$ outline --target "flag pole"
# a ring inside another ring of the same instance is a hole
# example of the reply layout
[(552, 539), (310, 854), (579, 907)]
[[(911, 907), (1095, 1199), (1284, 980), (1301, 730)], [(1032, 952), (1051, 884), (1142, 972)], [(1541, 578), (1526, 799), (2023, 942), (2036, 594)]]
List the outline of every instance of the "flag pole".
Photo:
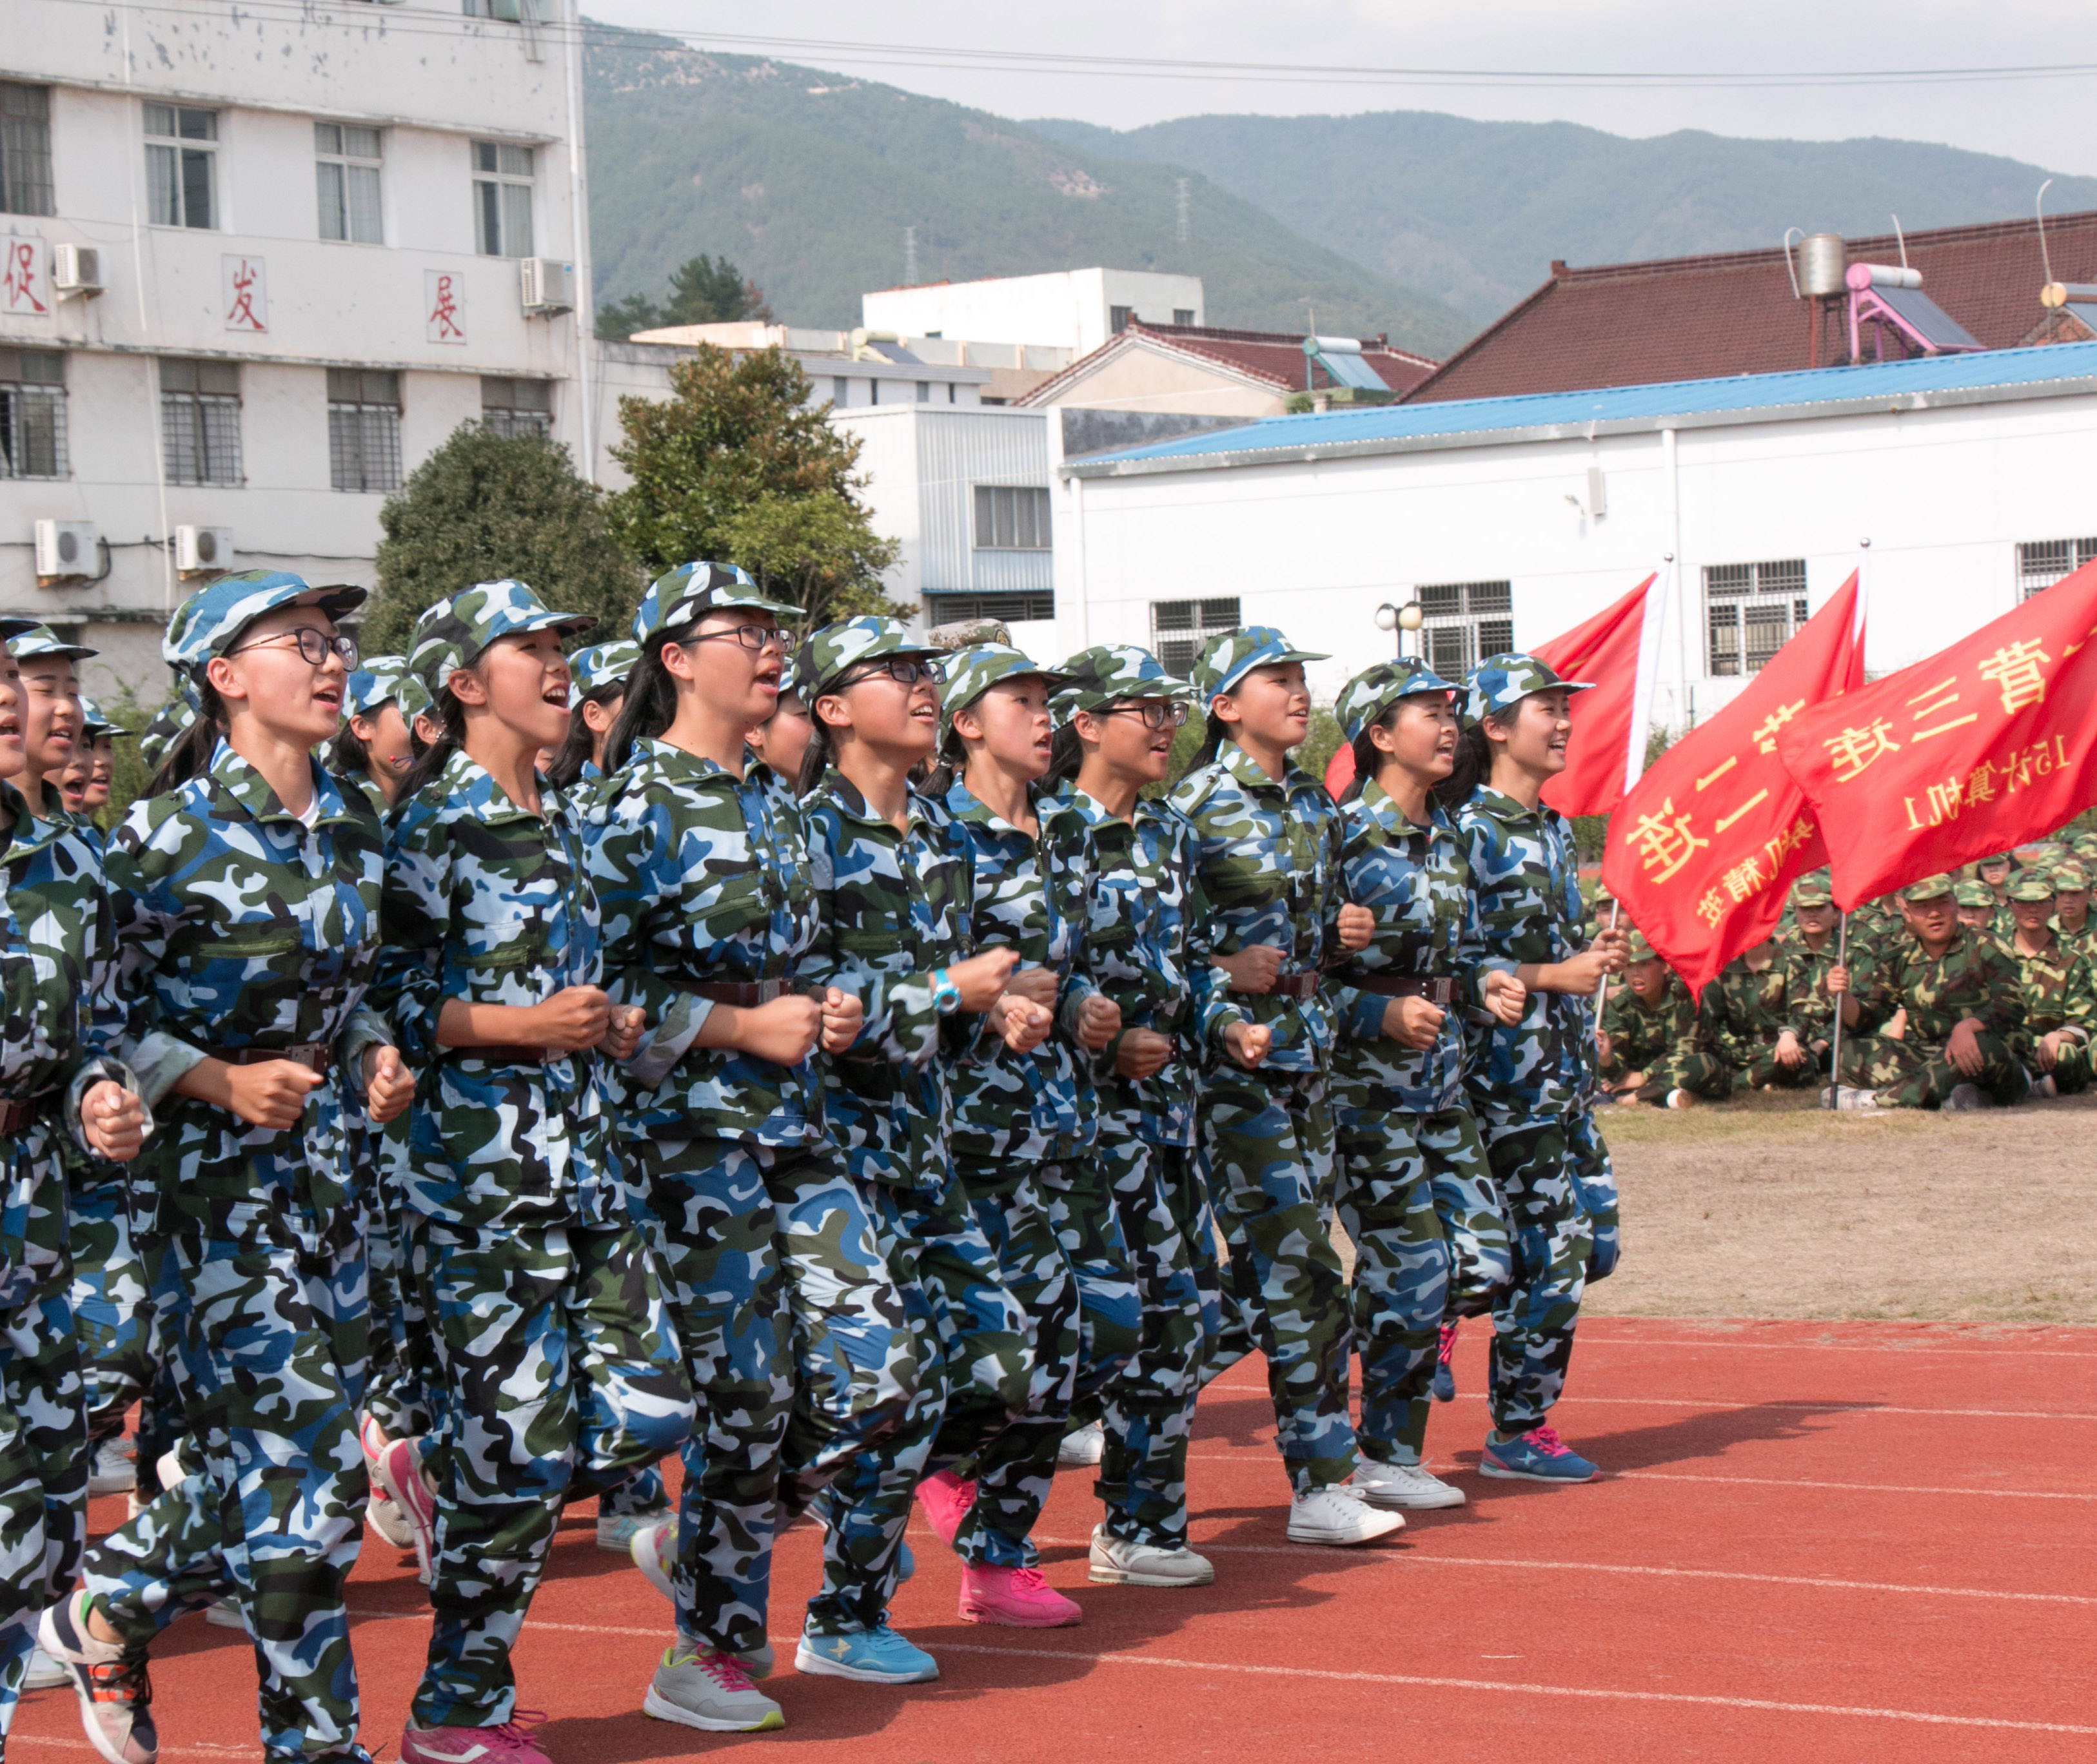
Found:
[[(1602, 1031), (1602, 1013), (1605, 1007), (1610, 975), (1605, 972), (1601, 978), (1596, 997), (1595, 1029), (1598, 1035)], [(1617, 930), (1621, 903), (1613, 896), (1611, 917), (1607, 929), (1612, 932)]]
[[(1850, 995), (1846, 992), (1834, 998), (1833, 1022), (1831, 1046), (1831, 1062), (1828, 1108), (1839, 1108), (1839, 1069), (1842, 1026), (1842, 1001)], [(1847, 912), (1841, 913), (1838, 922), (1838, 944), (1837, 965), (1846, 968), (1846, 941)]]

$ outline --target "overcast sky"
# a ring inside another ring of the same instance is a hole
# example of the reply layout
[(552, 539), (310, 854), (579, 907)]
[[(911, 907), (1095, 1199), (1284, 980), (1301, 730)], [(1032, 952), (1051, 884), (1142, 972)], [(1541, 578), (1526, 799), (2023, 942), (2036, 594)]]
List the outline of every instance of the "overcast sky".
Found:
[[(1444, 0), (1404, 6), (1395, 0), (1064, 0), (1054, 6), (960, 4), (954, 0), (770, 0), (762, 9), (701, 0), (584, 0), (589, 15), (634, 26), (938, 48), (1248, 63), (1561, 72), (1684, 72), (1735, 75), (2052, 64), (2097, 56), (2097, 0), (1912, 0), (1897, 7), (1878, 0), (1747, 0), (1717, 7), (1670, 1)], [(1744, 90), (1582, 90), (1210, 79), (874, 64), (844, 50), (781, 49), (778, 55), (1020, 117), (1069, 116), (1120, 128), (1199, 112), (1329, 113), (1419, 108), (1491, 119), (1572, 120), (1634, 136), (1694, 127), (1733, 135), (1829, 139), (1874, 134), (1940, 142), (2023, 159), (2055, 171), (2097, 174), (2097, 76), (1953, 84)]]

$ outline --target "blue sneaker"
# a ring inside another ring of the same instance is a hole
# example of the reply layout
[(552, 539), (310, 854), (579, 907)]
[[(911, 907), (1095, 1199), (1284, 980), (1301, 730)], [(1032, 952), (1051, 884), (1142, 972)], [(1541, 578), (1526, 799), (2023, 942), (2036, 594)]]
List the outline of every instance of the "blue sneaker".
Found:
[(936, 1661), (891, 1629), (885, 1621), (875, 1629), (829, 1635), (804, 1632), (798, 1645), (795, 1661), (797, 1671), (808, 1674), (838, 1677), (861, 1682), (901, 1685), (932, 1681), (939, 1676)]
[(1431, 1394), (1436, 1402), (1447, 1403), (1453, 1400), (1456, 1394), (1452, 1357), (1457, 1336), (1458, 1323), (1452, 1321), (1443, 1324), (1439, 1328), (1436, 1363), (1432, 1378)]
[(1495, 1443), (1489, 1438), (1482, 1452), (1480, 1474), (1490, 1477), (1563, 1484), (1586, 1482), (1598, 1475), (1598, 1467), (1565, 1447), (1554, 1429), (1542, 1425), (1508, 1443)]
[(906, 1541), (899, 1546), (896, 1565), (895, 1582), (899, 1586), (911, 1580), (914, 1576), (916, 1565), (913, 1554)]

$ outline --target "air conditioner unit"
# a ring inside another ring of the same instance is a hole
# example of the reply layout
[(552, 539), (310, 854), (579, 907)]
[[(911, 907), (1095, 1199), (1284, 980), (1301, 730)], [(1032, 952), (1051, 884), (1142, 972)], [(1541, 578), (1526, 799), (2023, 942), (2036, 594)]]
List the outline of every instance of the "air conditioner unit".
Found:
[(234, 566), (234, 535), (231, 528), (183, 525), (176, 528), (177, 568), (182, 576), (215, 576), (230, 571)]
[(527, 258), (519, 260), (523, 311), (528, 316), (548, 316), (572, 311), (575, 306), (574, 267), (571, 264), (549, 259)]
[(61, 242), (53, 248), (53, 285), (59, 295), (90, 298), (104, 291), (99, 266), (99, 253), (97, 248)]
[(35, 572), (40, 582), (85, 578), (95, 574), (98, 566), (98, 529), (93, 523), (41, 519), (34, 523)]

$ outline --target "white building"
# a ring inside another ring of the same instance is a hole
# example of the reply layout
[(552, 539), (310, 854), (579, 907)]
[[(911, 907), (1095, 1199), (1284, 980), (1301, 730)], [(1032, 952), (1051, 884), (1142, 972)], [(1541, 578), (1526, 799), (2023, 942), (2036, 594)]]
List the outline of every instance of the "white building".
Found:
[(0, 58), (0, 606), (77, 630), (104, 655), (86, 668), (90, 690), (129, 681), (151, 703), (165, 686), (156, 646), (165, 613), (195, 580), (229, 567), (287, 567), (318, 580), (370, 584), (383, 497), (462, 422), (549, 429), (586, 460), (594, 449), (578, 383), (588, 301), (574, 31), (474, 14), (534, 12), (511, 0), (383, 6), (339, 0), (256, 11), (201, 0), (98, 11), (65, 0), (12, 0)]
[(1557, 636), (1675, 558), (1675, 597), (1655, 716), (1674, 724), (1710, 714), (1855, 570), (1870, 541), (1868, 664), (1876, 674), (1902, 668), (1945, 646), (2097, 554), (2097, 342), (1794, 373), (1283, 417), (1058, 463), (1056, 654), (1100, 641), (1144, 643), (1180, 666), (1207, 636), (1240, 624), (1276, 624), (1306, 647), (1333, 654), (1312, 679), (1323, 698), (1394, 641), (1374, 622), (1379, 605), (1419, 598), (1427, 654), (1449, 668)]
[(1029, 276), (929, 284), (866, 293), (861, 300), (865, 326), (904, 335), (967, 339), (978, 343), (1042, 346), (1070, 351), (1072, 361), (1098, 348), (1134, 318), (1158, 325), (1202, 326), (1206, 323), (1202, 282), (1198, 277), (1093, 268)]

